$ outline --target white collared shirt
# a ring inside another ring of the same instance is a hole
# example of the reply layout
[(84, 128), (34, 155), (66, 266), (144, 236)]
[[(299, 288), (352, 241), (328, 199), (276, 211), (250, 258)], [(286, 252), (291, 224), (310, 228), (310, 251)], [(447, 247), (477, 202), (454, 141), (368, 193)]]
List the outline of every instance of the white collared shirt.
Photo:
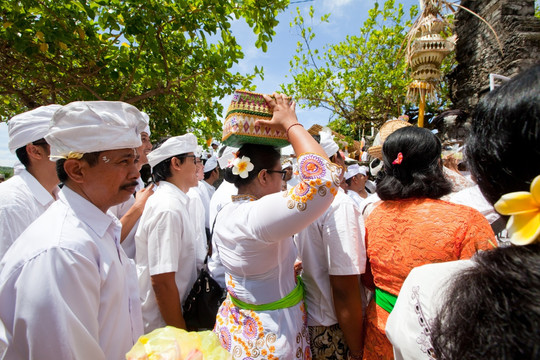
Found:
[(133, 262), (126, 256), (119, 243), (121, 224), (111, 213), (105, 214), (91, 203), (65, 186), (59, 194), (59, 199), (21, 235), (9, 250), (0, 264), (0, 320), (0, 340), (8, 345), (5, 358), (62, 359), (123, 359), (142, 333), (142, 317), (138, 295), (136, 272)]
[(197, 245), (196, 226), (190, 214), (190, 198), (176, 186), (166, 181), (160, 181), (155, 193), (149, 198), (145, 206), (135, 238), (136, 244), (136, 259), (145, 333), (166, 325), (161, 315), (151, 281), (151, 276), (159, 274), (174, 272), (179, 295), (183, 304), (198, 275), (197, 263), (203, 263), (205, 252)]
[[(37, 219), (56, 199), (40, 184), (38, 180), (25, 169), (23, 169), (16, 175), (4, 182), (0, 184), (0, 260), (13, 243), (33, 221)], [(59, 190), (57, 186), (52, 193), (57, 197)]]
[(305, 286), (305, 299), (308, 310), (308, 326), (329, 326), (339, 323), (335, 311), (329, 275), (343, 276), (350, 275), (359, 275), (365, 272), (366, 256), (364, 237), (365, 230), (364, 223), (358, 208), (350, 197), (340, 188), (332, 203), (326, 212), (306, 228), (297, 234), (295, 240), (298, 250), (298, 257), (302, 260), (303, 272), (302, 276)]
[(347, 194), (355, 203), (358, 207), (359, 209), (360, 207), (360, 206), (365, 199), (366, 198), (362, 198), (356, 191), (348, 189)]
[(388, 318), (385, 329), (386, 335), (393, 346), (395, 360), (433, 360), (433, 351), (430, 337), (432, 325), (438, 310), (444, 304), (446, 286), (451, 283), (452, 277), (457, 273), (471, 266), (475, 263), (471, 259), (429, 264), (412, 269), (403, 284), (394, 307)]
[(209, 219), (209, 214), (210, 202), (212, 197), (216, 190), (214, 186), (211, 185), (204, 180), (198, 181), (198, 186), (196, 189), (200, 196), (200, 198), (204, 207), (205, 213), (205, 228), (210, 228)]

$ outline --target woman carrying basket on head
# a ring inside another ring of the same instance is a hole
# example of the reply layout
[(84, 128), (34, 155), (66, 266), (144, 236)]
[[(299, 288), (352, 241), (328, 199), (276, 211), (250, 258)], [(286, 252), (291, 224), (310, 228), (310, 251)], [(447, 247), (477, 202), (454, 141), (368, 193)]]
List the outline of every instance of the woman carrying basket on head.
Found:
[(274, 93), (273, 97), (263, 95), (273, 113), (272, 121), (257, 121), (256, 126), (267, 126), (286, 134), (297, 155), (302, 181), (290, 191), (280, 193), (283, 172), (281, 168), (279, 151), (269, 145), (243, 144), (225, 175), (238, 189), (238, 195), (233, 197), (233, 202), (223, 208), (218, 215), (214, 229), (214, 240), (226, 272), (226, 280), (228, 295), (218, 312), (214, 331), (219, 335), (222, 346), (232, 354), (234, 359), (255, 358), (292, 358), (307, 359), (311, 358), (302, 283), (295, 278), (294, 267), (296, 252), (292, 237), (321, 215), (331, 203), (339, 185), (339, 175), (342, 169), (329, 161), (321, 147), (297, 121), (294, 102), (290, 103), (284, 95)]

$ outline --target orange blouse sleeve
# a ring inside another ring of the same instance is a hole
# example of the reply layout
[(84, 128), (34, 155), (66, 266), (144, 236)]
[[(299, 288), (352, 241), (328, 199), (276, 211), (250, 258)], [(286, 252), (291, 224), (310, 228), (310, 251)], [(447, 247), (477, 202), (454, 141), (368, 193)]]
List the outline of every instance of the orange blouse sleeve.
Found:
[(471, 211), (471, 218), (462, 241), (457, 248), (457, 257), (460, 259), (469, 259), (479, 250), (486, 250), (494, 248), (497, 246), (495, 235), (489, 223), (483, 215), (476, 211)]

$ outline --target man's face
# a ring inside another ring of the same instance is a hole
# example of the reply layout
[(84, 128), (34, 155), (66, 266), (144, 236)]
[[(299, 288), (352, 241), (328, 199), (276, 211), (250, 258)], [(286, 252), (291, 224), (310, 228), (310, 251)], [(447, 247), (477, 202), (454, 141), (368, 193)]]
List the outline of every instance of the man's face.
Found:
[[(180, 182), (178, 186), (183, 192), (187, 192), (191, 187), (196, 187), (198, 184), (198, 175), (199, 169), (202, 173), (203, 168), (202, 161), (195, 156), (193, 152), (191, 152), (186, 154), (185, 158), (182, 164), (179, 159), (175, 164), (174, 169), (179, 172), (180, 179), (179, 177)], [(170, 168), (173, 169), (173, 167)], [(203, 175), (204, 178), (204, 172)]]
[(104, 151), (99, 154), (98, 163), (92, 167), (85, 163), (84, 180), (84, 192), (88, 199), (95, 205), (103, 211), (114, 205), (119, 204), (127, 200), (135, 191), (139, 174), (137, 163), (138, 162), (136, 149), (128, 149), (124, 149)]
[(283, 170), (287, 171), (287, 175), (286, 173), (284, 181), (286, 181), (286, 182), (290, 180), (291, 180), (293, 174), (293, 170), (291, 166), (287, 167)]
[(139, 157), (139, 165), (141, 168), (143, 164), (144, 165), (148, 163), (147, 155), (151, 152), (152, 148), (152, 144), (150, 141), (149, 135), (145, 132), (141, 132), (141, 138), (142, 144), (137, 149), (137, 153)]

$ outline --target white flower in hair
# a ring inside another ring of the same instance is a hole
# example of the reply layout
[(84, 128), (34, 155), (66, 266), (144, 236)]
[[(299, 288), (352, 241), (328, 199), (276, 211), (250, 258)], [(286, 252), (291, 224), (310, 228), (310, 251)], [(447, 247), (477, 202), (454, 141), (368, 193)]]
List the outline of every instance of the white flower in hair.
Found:
[(242, 158), (238, 158), (234, 159), (233, 164), (233, 168), (232, 172), (234, 175), (238, 175), (242, 178), (244, 179), (248, 177), (248, 173), (254, 169), (254, 165), (250, 162), (250, 158), (245, 156), (242, 156)]

